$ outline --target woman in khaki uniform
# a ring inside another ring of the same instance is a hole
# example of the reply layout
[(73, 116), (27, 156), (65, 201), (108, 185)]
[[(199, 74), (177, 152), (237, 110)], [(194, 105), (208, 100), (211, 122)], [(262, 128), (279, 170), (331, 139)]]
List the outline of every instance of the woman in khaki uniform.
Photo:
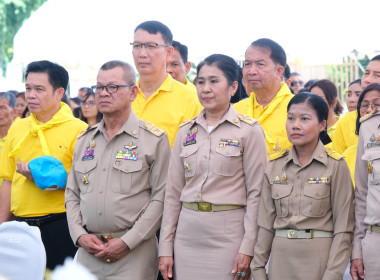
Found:
[(326, 122), (328, 115), (328, 107), (321, 97), (310, 93), (298, 93), (289, 103), (286, 127), (289, 140), (293, 145), (289, 151), (284, 151), (272, 157), (266, 169), (260, 205), (258, 223), (260, 228), (252, 265), (252, 272), (255, 280), (266, 280), (265, 266), (271, 253), (271, 258), (269, 266), (269, 279), (273, 280), (286, 279), (303, 279), (314, 280), (341, 279), (346, 268), (351, 252), (351, 242), (353, 234), (354, 221), (353, 214), (353, 190), (348, 167), (343, 158), (324, 146), (326, 137)]
[[(239, 67), (232, 58), (222, 55), (211, 55), (198, 65), (196, 85), (199, 99), (205, 109), (196, 118), (184, 123), (177, 134), (170, 161), (159, 247), (159, 268), (165, 280), (172, 278), (180, 280), (207, 279), (224, 280), (248, 280), (250, 276), (250, 266), (257, 237), (257, 215), (267, 155), (264, 132), (259, 124), (252, 118), (237, 113), (230, 104), (230, 100), (239, 86)], [(174, 253), (174, 273), (172, 273)]]

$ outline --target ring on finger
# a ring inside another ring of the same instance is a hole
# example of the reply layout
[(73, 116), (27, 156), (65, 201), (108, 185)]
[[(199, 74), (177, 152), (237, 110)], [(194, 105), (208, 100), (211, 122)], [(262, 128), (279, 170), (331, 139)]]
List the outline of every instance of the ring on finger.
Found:
[(245, 277), (246, 275), (246, 273), (244, 272), (238, 272), (237, 275), (240, 276)]
[(111, 263), (111, 261), (108, 257), (106, 260), (106, 263)]

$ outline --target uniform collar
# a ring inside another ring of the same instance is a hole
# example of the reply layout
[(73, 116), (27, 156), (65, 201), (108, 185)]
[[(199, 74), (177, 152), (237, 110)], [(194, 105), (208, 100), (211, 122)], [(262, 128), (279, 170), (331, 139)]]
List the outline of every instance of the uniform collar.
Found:
[[(216, 127), (222, 123), (225, 122), (229, 122), (234, 125), (238, 127), (242, 126), (241, 125), (240, 123), (241, 121), (238, 116), (238, 114), (236, 110), (230, 104), (229, 108), (225, 114), (215, 127)], [(205, 128), (206, 130), (207, 126), (207, 123), (205, 117), (205, 113), (206, 113), (205, 109), (203, 109), (200, 114), (196, 117), (195, 122), (199, 124)]]
[[(326, 152), (326, 149), (322, 142), (319, 139), (316, 149), (315, 149), (310, 161), (307, 165), (308, 165), (314, 160), (318, 161), (327, 166), (328, 160), (327, 158), (328, 156)], [(284, 168), (290, 161), (292, 161), (296, 164), (299, 165), (299, 163), (296, 152), (296, 151), (293, 145), (290, 150), (288, 155), (286, 156), (284, 164)]]
[[(133, 111), (131, 110), (130, 114), (127, 120), (116, 134), (117, 135), (122, 134), (120, 133), (124, 132), (130, 135), (135, 138), (138, 138), (139, 134), (139, 120)], [(105, 127), (104, 124), (104, 120), (102, 120), (99, 124), (95, 125), (96, 129), (92, 135), (96, 135), (99, 131), (105, 135), (106, 135)]]

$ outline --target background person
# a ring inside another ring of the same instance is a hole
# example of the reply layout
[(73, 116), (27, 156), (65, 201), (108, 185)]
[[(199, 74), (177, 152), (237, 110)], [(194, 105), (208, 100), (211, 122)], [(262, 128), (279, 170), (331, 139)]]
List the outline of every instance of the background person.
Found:
[(91, 92), (87, 93), (84, 98), (80, 105), (81, 111), (80, 119), (85, 122), (90, 126), (93, 126), (100, 122), (103, 116), (103, 114), (99, 112), (96, 106), (95, 101), (95, 94), (92, 90)]
[(19, 92), (17, 93), (16, 93), (17, 107), (16, 106), (17, 112), (17, 114), (19, 118), (23, 118), (23, 116), (22, 115), (25, 110), (27, 106), (27, 104), (25, 98), (25, 92)]
[[(184, 280), (191, 279), (213, 279), (217, 280), (230, 279), (250, 279), (249, 265), (251, 261), (257, 236), (257, 211), (262, 184), (262, 177), (267, 155), (263, 130), (257, 122), (248, 116), (237, 113), (230, 104), (230, 100), (237, 90), (239, 81), (239, 67), (231, 57), (215, 53), (207, 58), (197, 66), (197, 88), (199, 100), (205, 109), (196, 117), (182, 124), (175, 141), (169, 167), (168, 184), (166, 189), (164, 213), (160, 236), (159, 250), (161, 274), (165, 280), (171, 278)], [(173, 254), (174, 256), (174, 275), (173, 272)]]
[(357, 109), (357, 105), (359, 97), (362, 91), (361, 83), (361, 79), (357, 79), (349, 84), (349, 87), (347, 91), (346, 90), (347, 97), (346, 101), (348, 110), (350, 112), (354, 111)]
[(252, 273), (255, 280), (267, 280), (265, 267), (270, 255), (269, 279), (305, 279), (314, 280), (341, 279), (347, 265), (351, 251), (351, 245), (354, 224), (353, 207), (353, 190), (347, 165), (341, 156), (326, 147), (320, 139), (325, 139), (328, 110), (327, 104), (318, 95), (307, 93), (299, 93), (289, 102), (286, 127), (288, 137), (293, 145), (290, 150), (273, 156), (266, 169), (260, 204), (258, 224), (260, 228), (252, 265)]

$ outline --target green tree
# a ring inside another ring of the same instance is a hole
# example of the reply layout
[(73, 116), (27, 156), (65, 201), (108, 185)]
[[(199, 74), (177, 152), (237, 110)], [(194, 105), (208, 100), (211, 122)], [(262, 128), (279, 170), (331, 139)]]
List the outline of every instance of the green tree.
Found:
[(14, 38), (17, 33), (26, 20), (31, 16), (31, 14), (48, 0), (0, 0), (0, 68), (2, 71), (4, 77), (7, 66), (13, 57), (13, 44)]

